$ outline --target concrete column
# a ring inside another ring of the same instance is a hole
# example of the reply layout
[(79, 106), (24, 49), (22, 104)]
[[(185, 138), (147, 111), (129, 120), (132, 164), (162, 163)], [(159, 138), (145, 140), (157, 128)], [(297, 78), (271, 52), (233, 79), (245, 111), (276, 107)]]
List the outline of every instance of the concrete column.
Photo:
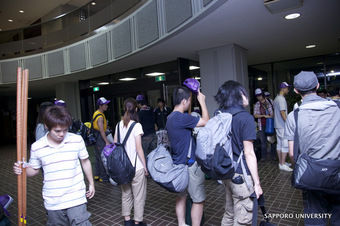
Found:
[(242, 84), (249, 93), (248, 75), (247, 64), (247, 50), (235, 44), (229, 44), (231, 45), (222, 46), (210, 49), (204, 50), (198, 52), (200, 65), (201, 83), (202, 92), (206, 97), (206, 101), (210, 117), (212, 117), (214, 112), (218, 107), (214, 97), (217, 93), (219, 87), (225, 82), (229, 80), (233, 80), (238, 82)]
[(56, 87), (56, 98), (59, 99), (63, 100), (66, 102), (66, 106), (67, 108), (70, 112), (73, 118), (77, 119), (81, 119), (80, 100), (79, 84), (77, 82), (73, 82), (71, 83), (65, 83), (57, 84)]

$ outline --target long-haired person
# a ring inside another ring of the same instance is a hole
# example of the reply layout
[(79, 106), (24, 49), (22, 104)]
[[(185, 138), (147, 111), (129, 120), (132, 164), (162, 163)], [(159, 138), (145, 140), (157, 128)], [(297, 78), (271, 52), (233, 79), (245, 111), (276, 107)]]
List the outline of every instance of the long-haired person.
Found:
[[(139, 123), (137, 109), (137, 102), (133, 99), (127, 99), (124, 103), (124, 108), (125, 112), (123, 118), (117, 125), (115, 131), (114, 142), (117, 142), (117, 128), (119, 125), (120, 135), (120, 141), (122, 142), (129, 128), (133, 122), (138, 122), (134, 127), (126, 143), (125, 149), (133, 166), (136, 161), (136, 172), (134, 177), (130, 184), (125, 184), (121, 185), (122, 195), (122, 214), (124, 217), (124, 226), (143, 225), (147, 225), (143, 220), (144, 209), (146, 196), (147, 185), (147, 181), (146, 177), (148, 174), (145, 157), (143, 152), (141, 138), (143, 134), (143, 130), (141, 124)], [(134, 207), (134, 221), (130, 218), (132, 207)]]
[(237, 160), (243, 150), (244, 154), (243, 159), (249, 184), (248, 186), (244, 177), (240, 164), (233, 178), (234, 179), (223, 180), (226, 195), (225, 212), (221, 224), (222, 226), (231, 225), (251, 225), (252, 221), (253, 198), (251, 197), (254, 191), (258, 199), (263, 192), (260, 184), (257, 167), (257, 162), (253, 146), (253, 142), (256, 138), (255, 124), (253, 116), (246, 111), (245, 107), (249, 104), (249, 100), (247, 92), (240, 83), (233, 81), (226, 81), (219, 89), (215, 98), (220, 108), (224, 112), (228, 112), (233, 115), (232, 124), (232, 145), (234, 156), (234, 160)]

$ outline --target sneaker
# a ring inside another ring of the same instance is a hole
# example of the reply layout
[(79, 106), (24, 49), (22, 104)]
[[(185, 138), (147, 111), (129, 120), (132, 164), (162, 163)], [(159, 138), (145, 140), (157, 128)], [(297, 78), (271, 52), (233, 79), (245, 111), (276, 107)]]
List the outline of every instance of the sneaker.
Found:
[(286, 165), (285, 164), (283, 165), (279, 164), (279, 169), (285, 171), (290, 172), (294, 170), (292, 169)]
[(139, 224), (134, 224), (137, 225), (147, 226), (147, 224), (146, 223), (142, 221), (143, 222), (139, 222)]
[(7, 194), (0, 196), (0, 205), (3, 209), (6, 214), (6, 215), (10, 216), (9, 212), (7, 210), (9, 206), (10, 206), (13, 201), (13, 198)]
[(289, 167), (293, 164), (286, 162), (285, 161), (285, 165), (287, 165)]

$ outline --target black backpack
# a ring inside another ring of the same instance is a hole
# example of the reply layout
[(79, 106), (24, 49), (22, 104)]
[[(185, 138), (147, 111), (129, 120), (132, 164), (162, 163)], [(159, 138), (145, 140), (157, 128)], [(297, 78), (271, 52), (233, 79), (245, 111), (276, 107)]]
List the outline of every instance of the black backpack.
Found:
[(72, 124), (69, 129), (69, 132), (79, 135), (83, 138), (84, 142), (87, 138), (87, 136), (89, 129), (86, 125), (79, 120), (72, 120)]
[(85, 145), (88, 146), (93, 145), (95, 144), (100, 133), (98, 132), (96, 136), (94, 135), (94, 131), (95, 131), (93, 127), (93, 122), (100, 116), (104, 116), (101, 114), (97, 114), (91, 121), (91, 126), (90, 130), (88, 127), (87, 130), (86, 135), (84, 141), (85, 141)]
[(108, 174), (116, 183), (121, 184), (128, 184), (131, 182), (135, 175), (135, 169), (137, 157), (137, 152), (136, 155), (135, 162), (135, 166), (133, 166), (129, 158), (125, 149), (125, 145), (130, 134), (133, 128), (137, 122), (133, 122), (130, 127), (123, 141), (123, 143), (120, 143), (120, 135), (119, 124), (118, 122), (117, 129), (117, 142), (115, 145), (114, 149), (107, 157), (107, 162)]

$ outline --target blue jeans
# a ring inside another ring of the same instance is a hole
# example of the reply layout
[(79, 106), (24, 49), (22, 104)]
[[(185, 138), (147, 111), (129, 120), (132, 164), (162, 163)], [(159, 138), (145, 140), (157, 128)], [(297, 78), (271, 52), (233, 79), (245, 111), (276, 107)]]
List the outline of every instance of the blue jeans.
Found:
[[(322, 218), (305, 218), (304, 220), (305, 226), (326, 226), (329, 219), (330, 225), (335, 226), (340, 225), (340, 195), (332, 195), (321, 192), (307, 190), (303, 190), (303, 196), (304, 214), (324, 214)], [(330, 218), (328, 218), (328, 214), (331, 214)]]

